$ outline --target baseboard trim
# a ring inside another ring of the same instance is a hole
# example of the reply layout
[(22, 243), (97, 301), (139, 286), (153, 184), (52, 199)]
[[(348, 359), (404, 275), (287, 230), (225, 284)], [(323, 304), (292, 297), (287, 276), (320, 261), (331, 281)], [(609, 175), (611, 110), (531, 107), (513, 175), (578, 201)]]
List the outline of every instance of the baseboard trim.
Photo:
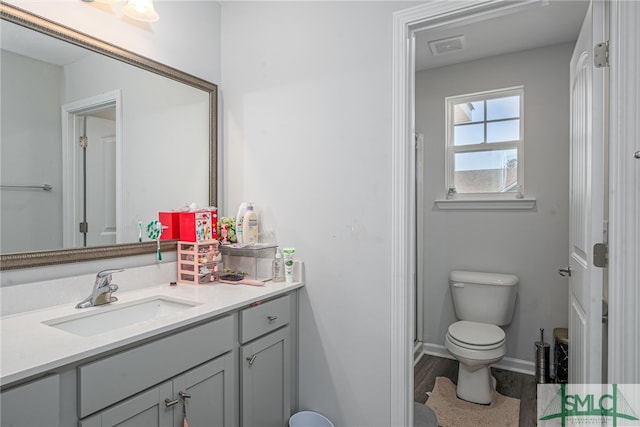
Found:
[[(535, 376), (535, 366), (533, 362), (531, 362), (515, 358), (505, 357), (500, 362), (493, 365), (494, 367), (514, 372)], [(426, 354), (456, 360), (448, 351), (445, 346), (431, 343), (423, 343), (422, 348), (422, 353)], [(421, 356), (414, 358), (415, 361), (419, 360)]]
[(423, 343), (417, 340), (414, 344), (414, 367), (420, 360), (424, 355), (425, 354), (423, 350)]
[(423, 353), (444, 358), (455, 360), (455, 359), (448, 351), (445, 346), (429, 343), (423, 343)]

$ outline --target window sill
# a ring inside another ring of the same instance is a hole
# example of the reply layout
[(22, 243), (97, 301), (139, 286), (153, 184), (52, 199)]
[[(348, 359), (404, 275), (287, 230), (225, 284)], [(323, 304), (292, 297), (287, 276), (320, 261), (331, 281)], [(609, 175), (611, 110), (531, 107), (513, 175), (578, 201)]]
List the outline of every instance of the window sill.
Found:
[(536, 203), (536, 198), (524, 198), (522, 199), (441, 199), (435, 200), (435, 203), (438, 208), (442, 210), (522, 210), (533, 209)]

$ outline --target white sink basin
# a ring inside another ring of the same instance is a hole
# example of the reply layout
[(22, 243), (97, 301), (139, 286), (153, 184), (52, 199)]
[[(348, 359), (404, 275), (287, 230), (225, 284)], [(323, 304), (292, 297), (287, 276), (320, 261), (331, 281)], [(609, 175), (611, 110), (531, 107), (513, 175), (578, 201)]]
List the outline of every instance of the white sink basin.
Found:
[(197, 306), (199, 302), (178, 299), (162, 296), (153, 296), (127, 303), (119, 303), (80, 310), (91, 310), (85, 313), (79, 313), (42, 322), (43, 324), (81, 336), (91, 336), (117, 329), (145, 321), (159, 318)]

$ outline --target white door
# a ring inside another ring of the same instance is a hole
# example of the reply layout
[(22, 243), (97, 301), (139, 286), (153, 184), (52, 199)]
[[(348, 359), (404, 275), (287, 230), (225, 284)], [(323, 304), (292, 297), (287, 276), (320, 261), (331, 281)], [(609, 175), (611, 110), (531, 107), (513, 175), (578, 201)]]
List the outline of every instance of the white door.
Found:
[(116, 150), (115, 121), (98, 117), (87, 116), (87, 135), (89, 142), (87, 150), (87, 217), (89, 224), (87, 238), (87, 246), (112, 245), (116, 243), (116, 175)]
[(593, 266), (593, 247), (595, 243), (603, 242), (605, 182), (604, 172), (605, 152), (605, 109), (604, 102), (605, 74), (604, 69), (595, 67), (593, 49), (597, 43), (604, 41), (605, 6), (603, 1), (595, 0), (589, 7), (571, 59), (570, 69), (571, 87), (571, 168), (570, 177), (570, 261), (571, 275), (569, 279), (569, 384), (602, 383), (602, 293), (604, 269)]
[[(86, 127), (79, 121), (79, 135), (86, 133), (87, 140), (86, 157), (86, 172), (83, 164), (84, 160), (81, 153), (78, 157), (78, 170), (77, 175), (80, 181), (77, 187), (78, 191), (77, 218), (81, 221), (85, 218), (88, 225), (85, 245), (83, 233), (78, 229), (76, 244), (77, 247), (88, 246), (112, 245), (116, 243), (116, 163), (116, 152), (115, 121), (110, 119), (91, 115), (85, 115)], [(86, 203), (82, 201), (86, 193)]]

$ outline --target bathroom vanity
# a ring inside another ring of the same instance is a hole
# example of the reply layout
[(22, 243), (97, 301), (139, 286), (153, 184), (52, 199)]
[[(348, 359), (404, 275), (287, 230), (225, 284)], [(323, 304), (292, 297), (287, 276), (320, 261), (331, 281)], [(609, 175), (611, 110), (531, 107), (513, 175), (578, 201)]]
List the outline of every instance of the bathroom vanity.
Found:
[(268, 283), (263, 287), (217, 284), (204, 286), (186, 285), (160, 285), (118, 294), (119, 301), (103, 306), (75, 310), (73, 303), (11, 315), (1, 319), (2, 344), (1, 391), (2, 426), (137, 426), (142, 425), (181, 426), (185, 412), (191, 425), (240, 426), (284, 426), (296, 405), (298, 291), (302, 283)]

